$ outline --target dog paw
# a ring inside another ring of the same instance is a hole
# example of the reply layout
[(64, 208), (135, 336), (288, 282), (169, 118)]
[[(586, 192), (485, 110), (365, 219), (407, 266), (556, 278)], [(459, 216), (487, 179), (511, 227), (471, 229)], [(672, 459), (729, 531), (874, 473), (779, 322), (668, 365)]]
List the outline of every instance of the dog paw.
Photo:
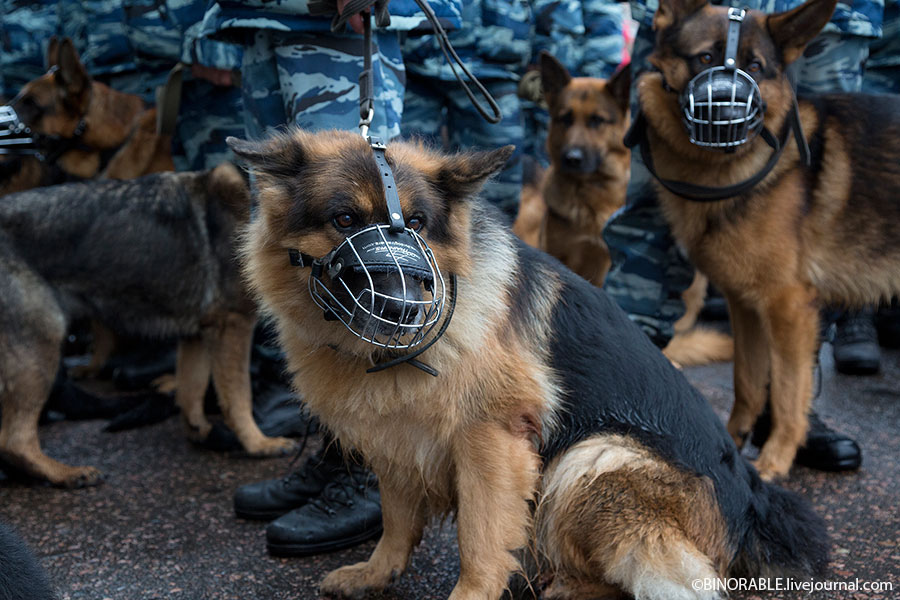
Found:
[(762, 480), (768, 482), (774, 482), (787, 476), (790, 466), (785, 467), (774, 464), (770, 461), (766, 460), (762, 457), (753, 462)]
[(369, 591), (382, 590), (390, 583), (392, 574), (375, 573), (367, 561), (353, 565), (342, 567), (329, 573), (320, 584), (320, 590), (323, 594), (340, 597), (356, 599), (362, 598)]
[(251, 456), (258, 457), (274, 457), (286, 455), (294, 452), (297, 448), (297, 442), (288, 438), (280, 437), (272, 438), (266, 437), (246, 449)]
[(97, 469), (93, 467), (71, 467), (69, 472), (55, 483), (60, 486), (71, 489), (77, 489), (94, 486), (101, 484), (105, 479), (102, 473)]

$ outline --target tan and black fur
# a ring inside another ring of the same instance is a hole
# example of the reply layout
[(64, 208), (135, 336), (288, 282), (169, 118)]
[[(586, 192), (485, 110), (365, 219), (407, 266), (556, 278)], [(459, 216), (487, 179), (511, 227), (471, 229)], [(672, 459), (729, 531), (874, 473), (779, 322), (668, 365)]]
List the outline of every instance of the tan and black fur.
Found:
[(393, 144), (386, 149), (405, 218), (418, 221), (446, 281), (457, 276), (455, 312), (445, 334), (417, 358), (440, 372), (436, 378), (406, 363), (367, 375), (366, 369), (387, 356), (323, 316), (307, 291), (309, 268), (291, 266), (288, 249), (321, 257), (360, 227), (387, 221), (384, 191), (371, 149), (361, 136), (348, 132), (310, 133), (294, 130), (260, 143), (228, 139), (233, 150), (251, 165), (258, 182), (259, 215), (249, 228), (244, 249), (246, 275), (276, 326), (298, 391), (345, 448), (359, 451), (379, 477), (385, 531), (369, 561), (335, 570), (322, 581), (322, 592), (356, 597), (368, 590), (381, 589), (405, 569), (430, 517), (456, 514), (461, 569), (452, 600), (500, 598), (511, 574), (519, 570), (518, 550), (537, 556), (547, 585), (544, 597), (582, 599), (630, 594), (640, 599), (719, 598), (719, 593), (692, 591), (691, 580), (733, 573), (807, 573), (823, 569), (828, 559), (823, 525), (799, 498), (760, 480), (756, 472), (740, 455), (711, 407), (604, 293), (551, 257), (516, 240), (493, 208), (476, 198), (482, 182), (503, 166), (513, 148), (446, 157), (414, 144)]
[[(92, 79), (81, 62), (70, 38), (54, 39), (49, 42), (47, 60), (49, 69), (46, 74), (26, 84), (10, 103), (23, 122), (36, 134), (56, 137), (58, 143), (77, 142), (77, 146), (61, 154), (55, 161), (49, 162), (30, 157), (11, 158), (0, 163), (0, 195), (74, 179), (88, 179), (97, 176), (113, 179), (128, 179), (151, 173), (174, 170), (171, 154), (171, 136), (157, 134), (157, 109), (146, 106), (139, 96), (120, 92)], [(84, 133), (76, 139), (75, 132), (81, 120), (85, 123)]]
[[(622, 141), (629, 122), (630, 67), (624, 67), (609, 80), (581, 77), (573, 79), (563, 65), (545, 51), (541, 56), (541, 80), (551, 117), (547, 144), (552, 166), (534, 182), (528, 181), (523, 185), (521, 206), (513, 231), (524, 241), (549, 253), (575, 272), (597, 286), (602, 286), (611, 264), (609, 251), (602, 236), (603, 229), (614, 211), (624, 205), (629, 177), (631, 152)], [(675, 335), (663, 352), (680, 367), (733, 359), (733, 343), (729, 335), (695, 325), (706, 295), (707, 278), (698, 272), (692, 285), (683, 295), (687, 313), (675, 326)]]
[(249, 359), (252, 334), (256, 320), (254, 304), (247, 295), (236, 263), (235, 244), (238, 231), (249, 220), (249, 190), (240, 173), (229, 163), (210, 171), (155, 174), (132, 180), (64, 184), (7, 195), (0, 204), (0, 407), (0, 460), (51, 484), (71, 487), (99, 483), (100, 473), (92, 467), (73, 467), (55, 461), (41, 451), (38, 436), (38, 420), (53, 383), (68, 325), (74, 318), (89, 317), (105, 323), (115, 332), (140, 336), (179, 338), (176, 398), (192, 436), (203, 439), (212, 429), (203, 412), (203, 399), (211, 375), (225, 419), (250, 454), (277, 455), (293, 447), (290, 439), (265, 437), (252, 419)]
[(630, 67), (626, 66), (608, 80), (584, 77), (572, 78), (563, 65), (545, 51), (541, 56), (541, 82), (551, 119), (547, 141), (547, 150), (551, 163), (544, 179), (542, 193), (547, 209), (540, 232), (540, 248), (561, 260), (568, 267), (595, 285), (601, 286), (610, 266), (609, 252), (602, 236), (602, 230), (612, 213), (624, 204), (630, 169), (630, 152), (622, 142), (629, 122)]
[[(805, 441), (820, 309), (823, 304), (860, 306), (900, 293), (900, 239), (897, 235), (900, 205), (894, 190), (900, 188), (900, 97), (839, 94), (800, 98), (800, 118), (812, 155), (811, 166), (802, 165), (795, 141), (789, 137), (783, 156), (762, 183), (738, 197), (710, 203), (691, 202), (660, 188), (660, 203), (678, 242), (686, 248), (692, 260), (724, 294), (728, 302), (735, 339), (735, 403), (727, 428), (735, 442), (741, 445), (770, 397), (774, 426), (756, 464), (765, 479), (787, 475), (799, 445)], [(663, 0), (654, 20), (658, 43), (649, 60), (659, 71), (642, 74), (638, 85), (641, 109), (648, 121), (648, 142), (661, 177), (714, 187), (736, 183), (759, 171), (772, 154), (770, 148), (760, 137), (730, 154), (705, 150), (690, 143), (681, 119), (677, 93), (704, 66), (702, 59), (721, 64), (727, 24), (726, 9), (708, 5), (705, 0)], [(742, 27), (737, 64), (755, 77), (766, 105), (765, 126), (777, 136), (783, 129), (793, 93), (784, 71), (828, 21), (835, 7), (835, 0), (812, 0), (788, 12), (770, 15), (750, 11)]]

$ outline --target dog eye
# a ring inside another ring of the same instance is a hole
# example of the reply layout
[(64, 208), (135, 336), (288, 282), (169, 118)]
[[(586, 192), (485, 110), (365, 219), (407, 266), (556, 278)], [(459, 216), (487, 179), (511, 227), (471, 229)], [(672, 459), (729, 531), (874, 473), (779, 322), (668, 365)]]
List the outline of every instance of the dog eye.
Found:
[(333, 224), (340, 229), (346, 229), (350, 227), (355, 223), (355, 219), (353, 215), (348, 213), (343, 213), (338, 215), (332, 219)]
[(407, 227), (417, 232), (421, 230), (425, 226), (425, 221), (424, 217), (417, 216), (413, 216), (407, 220)]
[(712, 54), (708, 52), (706, 52), (699, 55), (698, 58), (701, 64), (708, 65), (712, 63), (713, 59)]
[(588, 122), (589, 127), (593, 128), (597, 128), (606, 123), (606, 119), (600, 115), (590, 115)]
[(753, 60), (748, 66), (747, 70), (752, 73), (758, 72), (762, 69), (762, 65), (759, 61)]
[(573, 112), (569, 111), (561, 115), (556, 115), (555, 120), (559, 122), (566, 127), (571, 126), (574, 122), (574, 118), (572, 113)]

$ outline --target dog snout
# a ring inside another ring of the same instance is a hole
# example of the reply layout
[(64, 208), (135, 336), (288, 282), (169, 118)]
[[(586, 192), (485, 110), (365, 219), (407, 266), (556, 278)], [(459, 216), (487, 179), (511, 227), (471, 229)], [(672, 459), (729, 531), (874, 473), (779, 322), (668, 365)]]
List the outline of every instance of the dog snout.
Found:
[(563, 154), (563, 163), (567, 168), (575, 170), (580, 170), (585, 158), (585, 153), (581, 148), (575, 147), (566, 149)]
[(574, 174), (587, 174), (593, 172), (597, 166), (597, 158), (593, 152), (581, 146), (570, 146), (562, 150), (562, 167), (564, 171)]

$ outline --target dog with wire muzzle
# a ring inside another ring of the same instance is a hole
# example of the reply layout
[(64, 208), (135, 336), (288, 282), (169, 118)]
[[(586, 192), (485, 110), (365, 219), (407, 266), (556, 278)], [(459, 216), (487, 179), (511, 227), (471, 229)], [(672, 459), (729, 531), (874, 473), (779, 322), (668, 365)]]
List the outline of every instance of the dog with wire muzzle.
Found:
[(806, 438), (821, 306), (860, 307), (900, 294), (900, 246), (897, 235), (900, 207), (895, 190), (900, 187), (900, 97), (892, 95), (833, 94), (796, 97), (786, 71), (829, 20), (835, 8), (836, 0), (811, 0), (787, 12), (770, 14), (711, 6), (706, 0), (662, 0), (654, 19), (657, 45), (648, 59), (653, 68), (638, 79), (640, 113), (627, 139), (640, 148), (647, 167), (655, 174), (661, 209), (691, 260), (726, 296), (735, 342), (734, 405), (727, 427), (735, 443), (743, 445), (768, 401), (771, 405), (772, 428), (755, 464), (765, 480), (787, 476), (797, 451)]
[(640, 599), (719, 598), (717, 591), (694, 591), (692, 580), (738, 574), (819, 573), (828, 563), (824, 525), (800, 498), (763, 481), (740, 455), (710, 405), (602, 292), (547, 255), (516, 240), (494, 208), (477, 198), (482, 183), (505, 164), (513, 148), (448, 156), (414, 144), (381, 145), (348, 132), (311, 133), (293, 130), (260, 142), (228, 139), (233, 150), (248, 163), (256, 176), (259, 210), (245, 237), (244, 273), (278, 331), (297, 390), (346, 449), (358, 450), (379, 477), (385, 531), (369, 561), (335, 570), (320, 585), (324, 593), (355, 597), (386, 586), (404, 570), (429, 518), (456, 514), (461, 570), (452, 600), (498, 598), (527, 562), (533, 586), (521, 590), (547, 598), (635, 597)]

